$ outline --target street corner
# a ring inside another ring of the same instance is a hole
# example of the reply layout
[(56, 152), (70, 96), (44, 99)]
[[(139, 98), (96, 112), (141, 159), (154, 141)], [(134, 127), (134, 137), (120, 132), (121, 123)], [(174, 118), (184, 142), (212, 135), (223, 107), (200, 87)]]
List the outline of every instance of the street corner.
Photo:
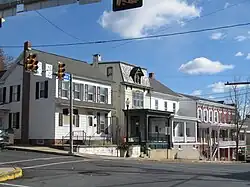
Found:
[(4, 182), (9, 180), (13, 180), (19, 178), (21, 178), (23, 175), (23, 170), (21, 168), (17, 167), (13, 168), (0, 168), (0, 182)]

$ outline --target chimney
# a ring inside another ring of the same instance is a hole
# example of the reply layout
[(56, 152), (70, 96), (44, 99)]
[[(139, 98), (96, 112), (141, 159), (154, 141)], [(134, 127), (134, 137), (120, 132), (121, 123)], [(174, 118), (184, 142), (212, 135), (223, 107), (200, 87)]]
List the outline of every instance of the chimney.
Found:
[(155, 74), (152, 72), (150, 73), (149, 74), (149, 78), (154, 79), (155, 78)]
[(99, 54), (94, 54), (93, 57), (93, 67), (99, 67), (99, 62), (101, 62), (101, 55)]

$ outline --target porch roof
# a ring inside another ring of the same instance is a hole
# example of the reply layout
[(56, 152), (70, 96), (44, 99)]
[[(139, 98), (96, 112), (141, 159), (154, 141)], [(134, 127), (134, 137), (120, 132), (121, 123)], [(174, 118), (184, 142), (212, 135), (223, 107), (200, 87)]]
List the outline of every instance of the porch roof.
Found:
[[(204, 127), (206, 128), (210, 127), (215, 128), (217, 127), (218, 129), (218, 127), (226, 129), (232, 129), (236, 128), (236, 125), (235, 124), (231, 124), (217, 123), (199, 123), (200, 127)], [(246, 125), (242, 125), (241, 128), (242, 129), (246, 129), (247, 127)]]
[[(140, 114), (147, 115), (148, 117), (152, 116), (153, 118), (153, 116), (158, 117), (169, 117), (173, 115), (170, 115), (174, 113), (172, 112), (164, 111), (149, 109), (130, 109), (128, 110), (129, 114)], [(127, 109), (123, 109), (123, 110), (125, 113), (126, 115)]]

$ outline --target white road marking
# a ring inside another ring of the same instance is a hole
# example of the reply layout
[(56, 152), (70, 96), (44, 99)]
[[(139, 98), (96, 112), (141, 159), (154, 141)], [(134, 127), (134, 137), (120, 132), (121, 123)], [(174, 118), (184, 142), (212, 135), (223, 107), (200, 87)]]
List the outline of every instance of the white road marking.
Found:
[(29, 186), (20, 185), (16, 184), (4, 183), (0, 183), (0, 185), (7, 186), (20, 187), (31, 187)]
[(39, 165), (30, 166), (24, 167), (21, 168), (23, 169), (30, 169), (43, 167), (57, 165), (65, 164), (76, 163), (87, 161), (89, 160), (73, 160), (75, 161), (71, 161), (59, 162), (51, 163)]
[(45, 160), (50, 160), (62, 158), (69, 158), (72, 156), (60, 156), (58, 157), (41, 158), (29, 159), (25, 160), (20, 160), (5, 162), (1, 162), (0, 165), (9, 164), (17, 163), (28, 162), (37, 161), (42, 160), (40, 161)]

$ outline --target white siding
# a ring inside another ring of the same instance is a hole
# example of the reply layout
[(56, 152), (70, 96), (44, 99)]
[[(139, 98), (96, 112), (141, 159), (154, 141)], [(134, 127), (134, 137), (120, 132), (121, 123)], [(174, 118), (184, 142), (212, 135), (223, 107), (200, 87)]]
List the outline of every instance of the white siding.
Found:
[[(29, 138), (32, 139), (54, 139), (55, 135), (54, 119), (55, 107), (54, 97), (55, 93), (55, 76), (53, 76), (53, 79), (48, 79), (43, 75), (44, 76), (39, 76), (31, 75), (30, 90), (31, 88), (30, 97), (30, 115), (29, 120), (30, 118), (29, 131)], [(36, 90), (36, 83), (37, 81), (41, 82), (47, 80), (48, 80), (48, 98), (43, 98), (37, 99), (35, 98)]]
[[(9, 109), (11, 113), (20, 112), (20, 120), (19, 129), (14, 129), (14, 138), (16, 139), (20, 139), (21, 137), (21, 128), (22, 110), (22, 76), (22, 66), (16, 66), (12, 71), (8, 77), (7, 76), (5, 83), (0, 87), (6, 87), (6, 103), (8, 104), (2, 105), (0, 106), (0, 110), (1, 108), (5, 109)], [(13, 102), (9, 103), (10, 91), (10, 86), (14, 86), (15, 85), (21, 85), (20, 94), (20, 101), (18, 102)], [(8, 128), (8, 124), (9, 122), (7, 113), (4, 117), (4, 119), (5, 127)]]
[(155, 100), (158, 100), (158, 110), (165, 111), (165, 102), (167, 102), (167, 111), (172, 112), (173, 112), (173, 105), (175, 102), (176, 106), (176, 113), (179, 109), (179, 102), (170, 100), (167, 100), (163, 98), (156, 97), (152, 97), (151, 100), (151, 109), (156, 109), (155, 102)]

